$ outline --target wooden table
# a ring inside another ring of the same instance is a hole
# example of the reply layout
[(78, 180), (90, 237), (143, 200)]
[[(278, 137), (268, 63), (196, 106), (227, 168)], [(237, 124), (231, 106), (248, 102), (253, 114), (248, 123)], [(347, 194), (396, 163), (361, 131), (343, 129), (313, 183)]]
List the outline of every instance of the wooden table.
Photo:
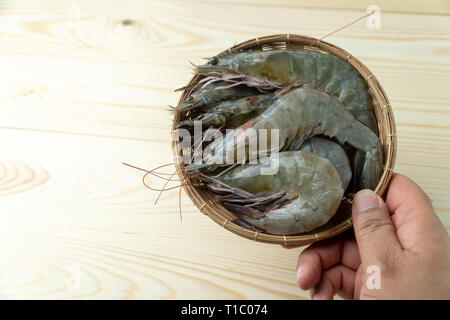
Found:
[(300, 249), (288, 250), (243, 239), (221, 228), (198, 211), (186, 196), (182, 196), (183, 222), (178, 217), (178, 190), (167, 191), (155, 207), (156, 194), (141, 184), (141, 173), (120, 164), (126, 162), (148, 168), (171, 162), (170, 136), (171, 116), (166, 106), (176, 104), (180, 95), (172, 90), (187, 83), (191, 76), (188, 60), (197, 63), (231, 45), (256, 36), (280, 33), (299, 33), (319, 37), (365, 14), (369, 3), (381, 6), (381, 29), (368, 29), (362, 21), (326, 39), (357, 56), (370, 68), (384, 86), (394, 108), (398, 134), (397, 172), (410, 176), (426, 190), (446, 227), (450, 228), (450, 76), (450, 3), (446, 1), (294, 1), (234, 0), (210, 1), (112, 1), (108, 0), (88, 1), (11, 0), (0, 2), (0, 103), (1, 107), (0, 130), (0, 298), (103, 298), (172, 299), (184, 298), (207, 299), (301, 299), (309, 296), (297, 288), (295, 280), (296, 262)]

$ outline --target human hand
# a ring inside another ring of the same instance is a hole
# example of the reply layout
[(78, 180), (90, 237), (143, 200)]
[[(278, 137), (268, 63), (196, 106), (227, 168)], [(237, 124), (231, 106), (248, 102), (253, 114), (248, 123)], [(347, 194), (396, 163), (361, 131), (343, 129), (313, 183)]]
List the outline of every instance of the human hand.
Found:
[[(304, 290), (312, 290), (312, 299), (333, 299), (335, 293), (347, 299), (450, 299), (450, 239), (446, 230), (435, 213), (430, 201), (421, 188), (408, 178), (394, 173), (387, 192), (386, 203), (372, 191), (368, 190), (361, 191), (356, 195), (352, 210), (354, 229), (354, 235), (349, 233), (313, 244), (301, 253), (298, 261), (297, 280), (299, 287)], [(372, 270), (379, 270), (379, 289), (373, 281), (375, 275)], [(290, 249), (296, 246), (285, 246)]]

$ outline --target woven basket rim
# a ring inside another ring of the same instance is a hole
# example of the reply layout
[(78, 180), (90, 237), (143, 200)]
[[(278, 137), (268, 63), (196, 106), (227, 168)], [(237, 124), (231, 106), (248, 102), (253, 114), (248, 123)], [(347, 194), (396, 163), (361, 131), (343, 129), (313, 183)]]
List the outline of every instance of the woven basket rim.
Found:
[[(395, 121), (392, 109), (387, 96), (381, 85), (373, 73), (358, 59), (343, 49), (332, 44), (309, 36), (297, 34), (275, 34), (248, 40), (222, 51), (217, 55), (239, 51), (262, 50), (286, 49), (293, 50), (307, 50), (320, 51), (335, 55), (345, 60), (356, 69), (366, 82), (370, 96), (372, 97), (375, 115), (378, 123), (380, 141), (383, 147), (384, 159), (384, 171), (376, 188), (375, 192), (381, 196), (384, 194), (392, 175), (396, 157), (397, 143)], [(231, 221), (234, 214), (227, 210), (216, 200), (202, 191), (190, 185), (183, 185), (183, 189), (199, 210), (224, 228), (242, 237), (264, 243), (291, 245), (305, 245), (337, 235), (352, 227), (352, 221), (351, 217), (325, 230), (297, 235), (283, 236), (260, 233), (246, 229), (235, 224)], [(180, 151), (176, 139), (172, 139), (172, 148), (174, 161), (177, 173), (181, 181), (183, 177), (182, 169), (177, 161)], [(180, 115), (176, 114), (173, 120), (172, 132), (176, 131)], [(179, 100), (178, 105), (191, 93), (188, 89), (183, 92)], [(188, 84), (196, 83), (201, 77), (195, 74)]]

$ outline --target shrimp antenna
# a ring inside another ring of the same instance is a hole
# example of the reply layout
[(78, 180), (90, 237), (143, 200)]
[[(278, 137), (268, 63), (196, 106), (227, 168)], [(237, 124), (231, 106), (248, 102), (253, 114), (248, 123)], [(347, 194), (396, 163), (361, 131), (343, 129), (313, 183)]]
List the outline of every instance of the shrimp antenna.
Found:
[[(174, 163), (170, 163), (159, 166), (151, 170), (147, 170), (124, 162), (121, 163), (125, 165), (138, 170), (146, 172), (146, 174), (142, 177), (142, 181), (145, 186), (150, 189), (154, 191), (158, 191), (160, 193), (159, 194), (155, 202), (155, 206), (156, 205), (163, 191), (166, 191), (171, 190), (176, 188), (180, 188), (179, 195), (179, 199), (180, 219), (182, 222), (181, 207), (181, 187), (185, 185), (190, 184), (190, 182), (186, 182), (184, 181), (179, 185), (173, 187), (167, 188), (166, 189), (168, 182), (172, 181), (176, 181), (177, 180), (173, 180), (173, 176), (175, 175), (176, 171), (171, 174), (169, 178), (162, 177), (161, 175), (170, 175), (167, 173), (155, 173), (155, 171), (161, 168), (171, 165), (175, 164)], [(161, 179), (166, 180), (166, 181), (162, 189), (157, 189), (153, 187), (152, 187), (145, 182), (145, 178), (150, 174), (151, 174)]]
[(317, 41), (316, 45), (318, 48), (320, 41), (321, 41), (327, 37), (340, 31), (370, 16), (376, 13), (375, 9), (374, 11), (371, 12), (349, 23), (327, 34), (323, 36)]

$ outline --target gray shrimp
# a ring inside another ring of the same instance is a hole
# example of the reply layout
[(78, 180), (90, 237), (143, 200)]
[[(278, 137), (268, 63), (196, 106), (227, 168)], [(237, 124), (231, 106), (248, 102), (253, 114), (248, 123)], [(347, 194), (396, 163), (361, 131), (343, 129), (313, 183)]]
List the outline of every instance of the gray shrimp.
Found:
[(356, 119), (368, 127), (377, 134), (378, 130), (377, 123), (370, 97), (369, 97), (367, 85), (356, 69), (339, 57), (327, 53), (311, 51), (272, 50), (274, 51), (247, 51), (224, 54), (211, 58), (208, 64), (197, 66), (196, 70), (197, 74), (208, 76), (212, 75), (217, 76), (221, 74), (225, 75), (232, 71), (259, 77), (283, 86), (298, 82), (310, 84), (338, 98), (344, 107), (353, 114)]
[(262, 95), (251, 96), (238, 99), (223, 101), (207, 107), (205, 112), (192, 119), (188, 119), (180, 122), (177, 127), (188, 127), (193, 126), (196, 121), (201, 123), (203, 126), (220, 127), (225, 125), (229, 128), (234, 128), (239, 126), (254, 117), (260, 114), (272, 104), (275, 98), (273, 94), (260, 94)]
[[(235, 163), (242, 163), (248, 160), (257, 159), (272, 152), (283, 150), (294, 150), (299, 149), (305, 140), (313, 136), (321, 134), (330, 137), (335, 137), (340, 144), (348, 143), (359, 151), (364, 152), (364, 160), (359, 183), (361, 188), (375, 189), (383, 170), (383, 156), (380, 142), (378, 136), (370, 129), (355, 119), (353, 115), (345, 109), (339, 101), (323, 91), (314, 89), (307, 86), (303, 86), (285, 93), (277, 99), (275, 103), (267, 109), (260, 115), (245, 123), (237, 129), (229, 131), (223, 138), (216, 140), (207, 146), (208, 150), (204, 152), (202, 160), (195, 163), (186, 168), (187, 171), (194, 171), (210, 167), (224, 166), (223, 159), (234, 159)], [(272, 134), (268, 136), (266, 147), (259, 147), (253, 150), (249, 147), (248, 132), (255, 132), (265, 129), (271, 132), (276, 129), (278, 133), (278, 141), (272, 141)]]
[[(338, 209), (344, 193), (340, 177), (336, 169), (329, 160), (313, 153), (301, 151), (286, 151), (279, 153), (277, 162), (279, 167), (275, 174), (267, 175), (261, 175), (261, 169), (270, 165), (273, 160), (269, 157), (257, 164), (250, 164), (240, 165), (216, 179), (210, 181), (210, 189), (214, 192), (220, 192), (219, 198), (224, 206), (233, 209), (242, 220), (268, 233), (278, 235), (287, 235), (303, 233), (314, 229), (328, 222)], [(276, 200), (271, 206), (262, 211), (254, 210), (255, 202), (261, 203)], [(223, 195), (228, 189), (229, 195)]]
[(334, 166), (337, 170), (341, 179), (343, 189), (346, 190), (351, 179), (352, 173), (350, 163), (344, 150), (339, 144), (324, 138), (317, 137), (313, 137), (306, 140), (301, 146), (299, 150), (314, 153), (328, 159)]
[(186, 111), (201, 107), (206, 106), (210, 104), (230, 99), (234, 99), (256, 95), (261, 92), (255, 88), (242, 85), (232, 86), (230, 88), (229, 83), (222, 81), (216, 81), (211, 83), (202, 85), (198, 88), (178, 106), (175, 110), (178, 111)]

